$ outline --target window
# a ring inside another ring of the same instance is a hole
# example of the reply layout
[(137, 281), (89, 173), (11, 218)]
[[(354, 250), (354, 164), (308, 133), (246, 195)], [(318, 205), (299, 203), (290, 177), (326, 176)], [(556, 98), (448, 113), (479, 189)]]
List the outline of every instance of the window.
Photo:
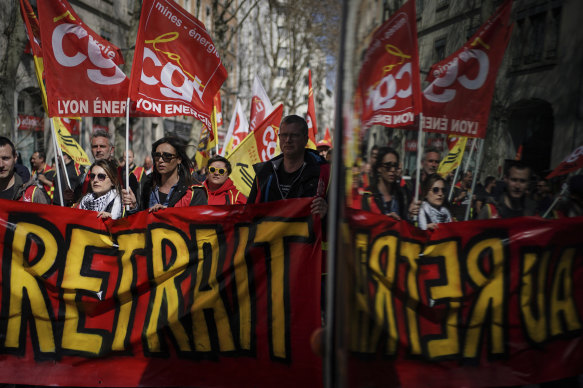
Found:
[(448, 8), (449, 6), (449, 0), (438, 0), (437, 3), (436, 10), (437, 12), (442, 11)]
[(278, 67), (278, 76), (281, 77), (286, 77), (287, 75), (287, 69), (283, 67)]
[(544, 48), (545, 34), (545, 13), (538, 13), (540, 14), (533, 15), (530, 19), (530, 26), (527, 47), (526, 63), (528, 64), (537, 62), (541, 60)]
[(100, 36), (107, 40), (107, 41), (111, 41), (111, 33), (109, 31), (102, 29), (100, 29)]
[(561, 12), (561, 8), (556, 8), (551, 11), (549, 20), (548, 25), (548, 30), (546, 44), (546, 52), (545, 54), (546, 58), (557, 58), (557, 49), (559, 38), (559, 32)]
[(23, 95), (19, 94), (17, 104), (17, 112), (21, 114), (25, 113), (25, 102), (23, 97), (24, 97)]
[(383, 21), (387, 20), (391, 15), (390, 14), (390, 6), (388, 2), (388, 0), (384, 0), (383, 3)]
[(480, 15), (476, 15), (472, 17), (471, 16), (469, 28), (468, 29), (466, 38), (468, 39), (472, 37), (477, 31), (481, 25), (481, 19)]
[(434, 62), (442, 61), (445, 57), (446, 42), (446, 38), (440, 38), (435, 41), (434, 46)]
[(519, 9), (516, 13), (516, 21), (512, 39), (512, 46), (511, 61), (512, 71), (518, 71), (531, 70), (538, 67), (552, 65), (556, 62), (558, 45), (560, 38), (561, 6), (553, 7), (547, 3), (547, 5)]

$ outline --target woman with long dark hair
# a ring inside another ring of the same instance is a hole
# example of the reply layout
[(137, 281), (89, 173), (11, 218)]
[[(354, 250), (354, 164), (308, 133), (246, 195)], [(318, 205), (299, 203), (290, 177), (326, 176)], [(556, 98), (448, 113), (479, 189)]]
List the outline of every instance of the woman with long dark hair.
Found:
[(394, 218), (398, 220), (406, 218), (407, 214), (408, 196), (404, 189), (400, 186), (398, 181), (399, 155), (397, 151), (390, 147), (381, 147), (378, 151), (376, 161), (372, 167), (372, 179), (371, 184), (364, 192), (362, 196), (362, 209), (377, 213), (384, 214)]
[(88, 173), (89, 183), (88, 193), (82, 197), (78, 205), (78, 209), (89, 210), (98, 212), (97, 217), (104, 219), (110, 218), (115, 219), (120, 219), (123, 215), (123, 209), (121, 195), (121, 185), (119, 181), (116, 166), (111, 162), (105, 159), (101, 159), (94, 162), (91, 166)]
[[(137, 196), (137, 208), (132, 210), (143, 210), (148, 209), (152, 212), (169, 207), (182, 207), (208, 204), (205, 190), (201, 185), (193, 185), (191, 173), (192, 163), (186, 154), (184, 143), (176, 137), (168, 136), (160, 139), (152, 144), (152, 157), (154, 164), (153, 170), (151, 174), (143, 178)], [(135, 199), (129, 203), (135, 207)]]
[(439, 223), (451, 222), (452, 218), (448, 208), (444, 206), (445, 198), (445, 180), (438, 174), (432, 174), (427, 176), (422, 185), (422, 193), (424, 200), (421, 206), (418, 219), (419, 227), (424, 230), (435, 230)]

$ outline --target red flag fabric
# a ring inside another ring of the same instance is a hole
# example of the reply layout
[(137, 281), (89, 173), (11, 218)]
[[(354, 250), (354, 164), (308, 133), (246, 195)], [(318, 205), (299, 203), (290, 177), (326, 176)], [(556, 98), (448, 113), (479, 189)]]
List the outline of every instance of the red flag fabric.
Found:
[(512, 0), (508, 0), (499, 7), (494, 14), (463, 47), (447, 58), (433, 65), (430, 70), (427, 79), (430, 84), (423, 92), (423, 130), (426, 131), (481, 138), (485, 137), (489, 114), (498, 70), (504, 55), (511, 33), (512, 27), (509, 22)]
[(549, 179), (553, 177), (558, 176), (564, 175), (578, 170), (583, 168), (583, 145), (577, 148), (550, 173), (545, 179)]
[(30, 47), (33, 55), (37, 57), (42, 57), (42, 50), (40, 44), (40, 27), (36, 16), (33, 9), (28, 0), (20, 0), (20, 5), (21, 15), (25, 24), (26, 29)]
[(375, 32), (370, 45), (365, 55), (359, 78), (359, 87), (362, 92), (362, 101), (361, 128), (364, 130), (375, 124), (393, 127), (410, 126), (414, 123), (415, 116), (421, 112), (421, 90), (420, 86), (415, 1), (409, 0), (389, 19)]
[[(312, 84), (311, 70), (309, 70), (309, 83), (308, 104), (307, 119), (309, 140), (312, 142), (314, 149), (316, 144), (316, 136), (318, 132), (317, 127), (317, 123), (315, 109), (314, 96)], [(312, 148), (310, 143), (308, 143), (308, 148)]]
[(136, 109), (142, 112), (163, 116), (190, 115), (201, 121), (208, 128), (212, 128), (211, 119), (213, 108), (213, 100), (227, 76), (227, 72), (222, 63), (217, 50), (205, 28), (204, 24), (191, 15), (175, 2), (168, 0), (144, 0), (141, 15), (131, 76), (130, 98), (137, 102)]
[(325, 133), (324, 139), (320, 141), (317, 143), (317, 147), (324, 146), (332, 147), (332, 140), (329, 129), (327, 126)]
[(213, 102), (213, 108), (215, 113), (215, 117), (217, 130), (218, 132), (218, 127), (222, 127), (223, 123), (222, 110), (221, 103), (220, 90), (215, 96)]
[(522, 159), (523, 145), (521, 144), (518, 148), (517, 152), (515, 156), (515, 160), (520, 160)]
[(129, 80), (118, 66), (123, 63), (123, 58), (118, 48), (98, 35), (85, 25), (72, 8), (65, 0), (45, 0), (37, 2), (40, 26), (48, 104), (48, 113), (50, 117), (93, 116), (124, 116)]
[(274, 110), (273, 106), (257, 74), (254, 79), (253, 90), (253, 95), (251, 104), (251, 108), (249, 126), (249, 131), (254, 131), (257, 126)]
[(283, 104), (279, 104), (271, 113), (256, 129), (253, 133), (255, 140), (258, 154), (262, 162), (270, 159), (276, 156), (278, 147), (278, 132), (283, 113)]

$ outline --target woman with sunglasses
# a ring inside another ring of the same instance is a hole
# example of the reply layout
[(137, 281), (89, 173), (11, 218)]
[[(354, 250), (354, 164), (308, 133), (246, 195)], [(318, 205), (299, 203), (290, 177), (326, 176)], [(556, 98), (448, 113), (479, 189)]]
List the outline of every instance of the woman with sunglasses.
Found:
[(170, 207), (182, 207), (208, 204), (206, 193), (202, 186), (193, 184), (191, 173), (191, 162), (186, 153), (184, 143), (178, 138), (170, 136), (159, 139), (152, 144), (152, 157), (154, 164), (153, 170), (151, 174), (143, 178), (138, 192), (136, 205), (136, 199), (131, 192), (124, 195), (124, 204), (130, 204), (132, 211), (149, 209), (149, 213)]
[(91, 166), (88, 174), (89, 182), (89, 192), (79, 201), (78, 209), (90, 210), (98, 212), (97, 217), (104, 219), (110, 218), (115, 219), (120, 219), (123, 215), (123, 210), (121, 195), (121, 186), (118, 178), (117, 167), (109, 161), (105, 159), (95, 161)]
[(373, 212), (387, 215), (398, 220), (406, 218), (407, 213), (408, 195), (405, 189), (399, 185), (398, 179), (399, 159), (399, 155), (396, 150), (390, 147), (382, 147), (378, 149), (376, 161), (373, 166), (371, 185), (362, 193), (362, 209)]
[(446, 206), (444, 206), (445, 196), (445, 181), (439, 174), (430, 174), (424, 181), (422, 187), (422, 192), (424, 199), (419, 212), (419, 219), (418, 217), (419, 228), (425, 230), (429, 229), (434, 231), (439, 223), (451, 222), (452, 218), (450, 213)]
[(245, 204), (247, 200), (245, 196), (237, 190), (233, 182), (229, 177), (232, 170), (230, 162), (224, 157), (216, 155), (210, 158), (207, 165), (206, 174), (206, 179), (203, 184), (207, 190), (208, 196), (208, 205), (214, 205)]

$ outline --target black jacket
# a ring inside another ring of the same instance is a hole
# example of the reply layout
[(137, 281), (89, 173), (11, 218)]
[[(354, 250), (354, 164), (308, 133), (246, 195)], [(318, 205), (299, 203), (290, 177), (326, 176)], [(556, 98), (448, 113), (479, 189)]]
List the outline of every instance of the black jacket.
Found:
[[(330, 165), (315, 151), (307, 148), (304, 155), (304, 168), (298, 180), (293, 183), (286, 198), (293, 198), (312, 197), (319, 195), (325, 197), (328, 187), (330, 169)], [(256, 174), (249, 194), (247, 203), (259, 203), (275, 201), (284, 199), (279, 186), (277, 174), (278, 169), (282, 168), (283, 160), (283, 153), (268, 161), (253, 165)]]
[[(192, 188), (192, 197), (189, 203), (190, 206), (203, 205), (207, 205), (207, 196), (205, 188), (197, 185), (193, 186), (188, 186), (182, 177), (180, 177), (176, 187), (172, 192), (168, 203), (168, 207), (174, 207), (187, 193), (189, 188)], [(149, 174), (142, 179), (136, 198), (138, 203), (136, 211), (148, 209), (150, 197), (154, 187), (153, 174)]]

